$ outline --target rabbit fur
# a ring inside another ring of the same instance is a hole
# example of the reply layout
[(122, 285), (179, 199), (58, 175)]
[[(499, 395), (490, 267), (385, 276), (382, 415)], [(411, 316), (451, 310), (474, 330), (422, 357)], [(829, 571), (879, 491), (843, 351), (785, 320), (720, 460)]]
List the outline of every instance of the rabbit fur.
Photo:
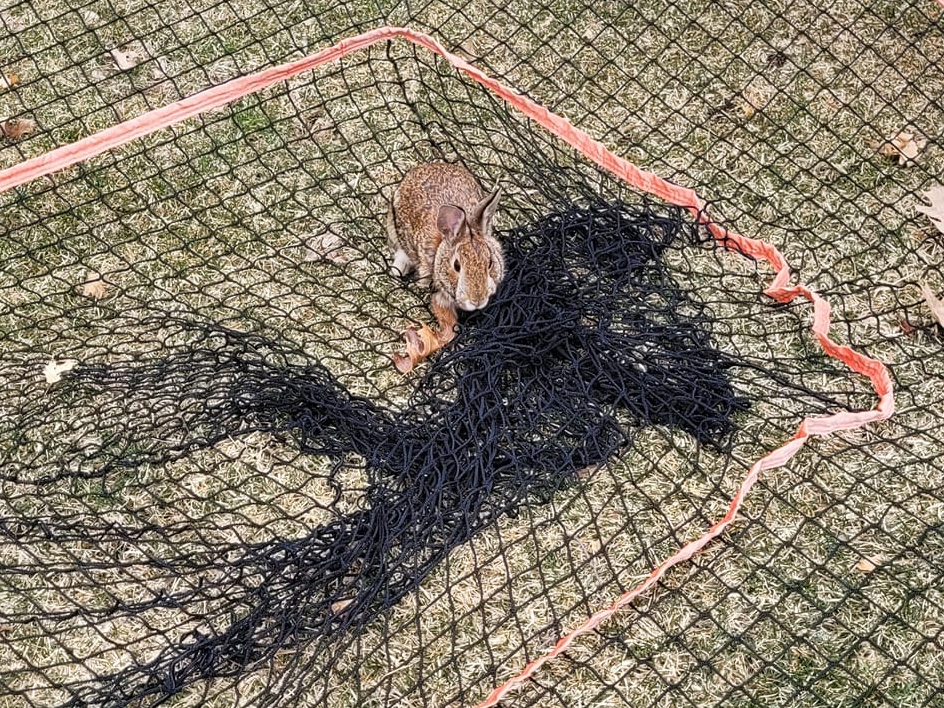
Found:
[(393, 253), (392, 272), (403, 277), (415, 271), (419, 284), (433, 289), (433, 305), (443, 308), (471, 311), (484, 307), (495, 292), (504, 275), (505, 265), (501, 245), (493, 235), (492, 223), (501, 193), (499, 187), (486, 196), (471, 172), (461, 165), (445, 163), (427, 163), (416, 166), (407, 172), (391, 199), (386, 222), (389, 245)]

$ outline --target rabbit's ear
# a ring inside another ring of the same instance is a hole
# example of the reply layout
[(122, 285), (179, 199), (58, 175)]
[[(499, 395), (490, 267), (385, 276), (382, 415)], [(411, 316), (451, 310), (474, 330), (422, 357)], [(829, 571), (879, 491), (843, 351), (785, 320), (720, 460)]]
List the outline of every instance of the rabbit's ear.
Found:
[(454, 241), (461, 230), (466, 218), (465, 212), (457, 206), (447, 204), (440, 206), (437, 219), (437, 228), (440, 233), (447, 242)]
[(469, 225), (484, 237), (491, 237), (492, 229), (492, 220), (496, 211), (501, 194), (501, 190), (500, 186), (496, 185), (495, 190), (474, 206), (469, 216)]

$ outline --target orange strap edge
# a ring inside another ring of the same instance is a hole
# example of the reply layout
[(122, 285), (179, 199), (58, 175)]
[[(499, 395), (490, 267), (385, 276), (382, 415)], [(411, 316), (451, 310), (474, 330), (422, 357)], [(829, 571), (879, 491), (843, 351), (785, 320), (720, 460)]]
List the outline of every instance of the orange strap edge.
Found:
[(433, 37), (404, 27), (385, 26), (348, 38), (310, 56), (232, 80), (0, 171), (0, 193), (73, 165), (274, 84), (382, 41), (400, 38), (440, 55), (452, 66), (582, 153), (585, 157), (632, 186), (691, 212), (723, 247), (769, 263), (776, 274), (764, 293), (779, 302), (789, 302), (801, 296), (813, 304), (812, 331), (826, 353), (847, 365), (853, 371), (869, 378), (879, 400), (872, 410), (839, 413), (804, 419), (791, 439), (755, 462), (737, 489), (724, 516), (699, 537), (687, 543), (655, 569), (641, 583), (561, 637), (554, 647), (526, 665), (518, 674), (496, 688), (476, 708), (494, 706), (532, 676), (545, 663), (560, 655), (580, 636), (592, 630), (654, 585), (670, 568), (691, 558), (719, 535), (734, 521), (743, 501), (762, 471), (785, 465), (811, 437), (852, 429), (889, 418), (894, 413), (894, 393), (890, 375), (883, 363), (830, 340), (830, 306), (813, 290), (802, 285), (789, 286), (790, 268), (785, 258), (775, 246), (731, 232), (709, 218), (705, 204), (696, 192), (663, 179), (624, 160), (566, 120), (516, 92), (449, 51)]

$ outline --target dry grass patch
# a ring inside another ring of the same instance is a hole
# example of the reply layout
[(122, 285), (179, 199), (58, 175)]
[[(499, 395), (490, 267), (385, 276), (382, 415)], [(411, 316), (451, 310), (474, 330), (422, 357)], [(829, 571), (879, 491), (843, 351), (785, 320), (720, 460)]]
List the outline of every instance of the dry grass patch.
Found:
[[(390, 18), (434, 31), (642, 166), (700, 189), (737, 232), (772, 240), (836, 308), (837, 336), (895, 364), (901, 412), (889, 425), (814, 442), (789, 467), (766, 474), (731, 535), (541, 674), (516, 700), (543, 705), (857, 705), (870, 687), (889, 704), (920, 705), (944, 679), (934, 637), (944, 615), (935, 525), (940, 509), (940, 338), (933, 330), (902, 334), (898, 312), (918, 316), (912, 280), (941, 263), (938, 242), (915, 227), (910, 205), (941, 158), (939, 141), (931, 141), (913, 169), (885, 161), (868, 145), (912, 124), (929, 136), (941, 122), (942, 60), (926, 8), (885, 3), (866, 10), (850, 0), (823, 9), (803, 4), (780, 8), (716, 4), (597, 8), (517, 1), (394, 8)], [(522, 188), (521, 176), (564, 166), (608, 194), (608, 183), (522, 120), (494, 121), (502, 106), (408, 47), (392, 45), (400, 74), (381, 48), (313, 73), (0, 198), (9, 237), (0, 240), (0, 337), (17, 355), (0, 363), (5, 378), (0, 417), (13, 422), (26, 401), (37, 401), (42, 365), (53, 355), (87, 362), (154, 358), (181, 340), (173, 328), (139, 326), (157, 313), (200, 318), (282, 340), (296, 358), (320, 360), (353, 393), (401, 404), (411, 391), (386, 360), (403, 322), (426, 316), (423, 294), (388, 277), (382, 226), (385, 193), (410, 163), (438, 156), (471, 160), (487, 181), (508, 180), (503, 228), (535, 218), (554, 201), (537, 183)], [(196, 684), (170, 701), (173, 706), (250, 706), (277, 694), (297, 705), (468, 705), (717, 519), (749, 462), (792, 434), (800, 415), (829, 405), (796, 397), (780, 382), (744, 371), (740, 387), (754, 402), (728, 457), (698, 449), (687, 436), (653, 428), (640, 432), (632, 450), (579, 486), (497, 524), (453, 552), (418, 588), (360, 634), (284, 652), (238, 679)], [(45, 490), (4, 482), (2, 516), (23, 519), (43, 517), (168, 530), (128, 542), (3, 542), (1, 604), (11, 616), (57, 616), (76, 606), (96, 608), (223, 577), (210, 561), (186, 578), (151, 562), (300, 536), (329, 517), (326, 463), (254, 434), (166, 465), (144, 466), (104, 481), (67, 480)], [(3, 10), (2, 50), (23, 79), (15, 91), (0, 92), (0, 115), (34, 115), (42, 129), (25, 141), (0, 146), (0, 165), (9, 165), (220, 81), (322, 46), (378, 11), (365, 3), (316, 8), (293, 2), (264, 8), (237, 3), (91, 3), (75, 11), (37, 1)], [(789, 377), (856, 407), (874, 403), (864, 381), (826, 363), (807, 332), (808, 307), (772, 307), (759, 294), (770, 274), (709, 245), (671, 250), (667, 264), (715, 317), (715, 344), (760, 366), (777, 357)], [(61, 700), (60, 683), (120, 668), (217, 619), (212, 602), (180, 612), (24, 622), (0, 633), (8, 706)], [(57, 470), (56, 441), (96, 447), (76, 410), (63, 406), (28, 431), (2, 424), (4, 456), (19, 469)], [(348, 263), (305, 261), (306, 244), (329, 232), (357, 250)], [(357, 460), (341, 470), (339, 511), (355, 509), (366, 482)], [(104, 275), (109, 295), (99, 301), (80, 294), (89, 269)], [(143, 59), (122, 71), (108, 53), (129, 46)], [(523, 165), (521, 145), (547, 157), (547, 165)]]

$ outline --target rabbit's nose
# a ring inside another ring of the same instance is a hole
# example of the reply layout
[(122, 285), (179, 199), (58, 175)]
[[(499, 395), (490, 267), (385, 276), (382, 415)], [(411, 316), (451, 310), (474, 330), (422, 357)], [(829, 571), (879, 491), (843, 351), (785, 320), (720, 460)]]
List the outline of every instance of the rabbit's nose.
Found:
[(486, 297), (480, 300), (476, 300), (469, 298), (464, 299), (463, 301), (459, 303), (461, 308), (466, 311), (472, 311), (483, 308), (487, 304), (488, 298)]

